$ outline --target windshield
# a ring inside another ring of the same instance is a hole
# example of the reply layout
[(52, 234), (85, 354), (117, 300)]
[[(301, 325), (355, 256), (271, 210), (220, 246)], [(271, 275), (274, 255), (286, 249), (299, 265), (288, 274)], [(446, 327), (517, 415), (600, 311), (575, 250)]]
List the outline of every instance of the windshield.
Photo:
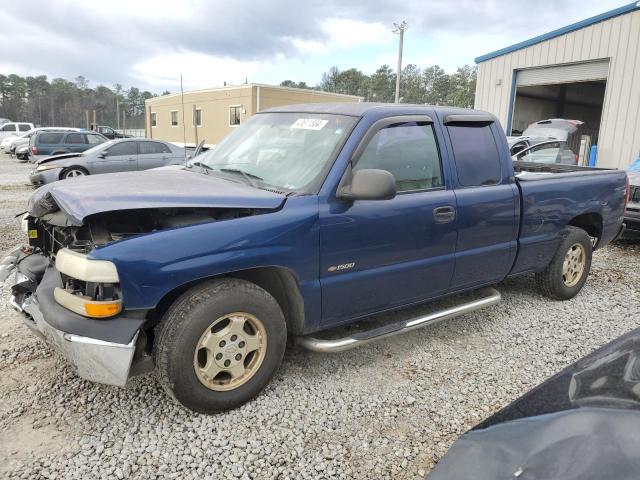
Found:
[(256, 115), (223, 140), (216, 148), (198, 156), (193, 163), (224, 175), (232, 175), (245, 182), (257, 186), (272, 186), (285, 190), (301, 190), (312, 183), (319, 177), (341, 143), (357, 120), (357, 118), (347, 116), (310, 113), (266, 113)]

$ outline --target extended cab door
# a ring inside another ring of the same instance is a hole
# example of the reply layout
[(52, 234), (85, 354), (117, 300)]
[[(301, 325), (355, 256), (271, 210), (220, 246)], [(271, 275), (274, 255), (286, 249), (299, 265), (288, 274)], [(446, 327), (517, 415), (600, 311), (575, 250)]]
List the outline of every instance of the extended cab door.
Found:
[(519, 224), (519, 195), (513, 177), (513, 170), (504, 135), (490, 115), (455, 115), (445, 115), (443, 121), (449, 137), (452, 149), (456, 179), (455, 194), (457, 203), (458, 229), (455, 269), (452, 285), (453, 291), (500, 281), (510, 272), (517, 250), (517, 236)]
[(320, 278), (322, 290), (322, 311), (324, 323), (333, 323), (434, 297), (447, 292), (453, 274), (456, 237), (456, 205), (454, 192), (446, 186), (438, 144), (441, 140), (433, 125), (430, 117), (412, 115), (385, 119), (375, 122), (364, 137), (351, 162), (354, 172), (360, 169), (382, 169), (394, 174), (398, 192), (395, 198), (388, 200), (356, 200), (350, 202), (333, 197), (320, 208)]

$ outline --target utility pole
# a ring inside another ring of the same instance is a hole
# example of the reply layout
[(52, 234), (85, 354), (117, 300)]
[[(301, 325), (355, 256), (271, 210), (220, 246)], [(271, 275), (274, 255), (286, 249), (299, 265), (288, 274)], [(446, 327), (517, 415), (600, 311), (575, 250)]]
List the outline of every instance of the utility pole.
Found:
[(116, 111), (117, 127), (118, 131), (120, 128), (120, 116), (119, 107), (120, 103), (117, 94), (116, 95)]
[(403, 43), (404, 33), (408, 26), (407, 22), (403, 20), (400, 24), (394, 23), (393, 33), (399, 34), (399, 46), (398, 59), (396, 80), (395, 93), (395, 103), (399, 103), (400, 81), (401, 71), (402, 67), (402, 63)]

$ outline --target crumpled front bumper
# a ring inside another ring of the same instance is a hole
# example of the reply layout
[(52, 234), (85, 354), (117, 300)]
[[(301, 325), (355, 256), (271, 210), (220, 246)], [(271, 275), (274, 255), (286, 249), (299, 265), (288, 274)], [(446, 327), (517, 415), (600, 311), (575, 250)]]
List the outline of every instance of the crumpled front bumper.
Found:
[[(144, 317), (136, 318), (126, 314), (103, 320), (91, 319), (77, 314), (58, 304), (54, 297), (54, 290), (62, 285), (61, 276), (47, 257), (37, 254), (27, 255), (18, 248), (5, 257), (0, 263), (1, 282), (10, 272), (14, 274), (10, 303), (15, 309), (24, 314), (24, 323), (39, 337), (65, 357), (75, 368), (80, 377), (95, 382), (124, 387), (131, 373), (132, 366), (141, 355), (135, 356)], [(145, 342), (143, 333), (140, 344)]]
[(24, 323), (39, 337), (65, 357), (75, 368), (80, 377), (95, 382), (119, 386), (124, 386), (128, 378), (135, 351), (138, 332), (134, 335), (133, 339), (127, 344), (114, 343), (64, 332), (53, 327), (45, 320), (36, 296), (32, 295), (25, 299), (22, 304), (18, 304), (14, 296), (9, 302), (18, 310), (25, 314)]

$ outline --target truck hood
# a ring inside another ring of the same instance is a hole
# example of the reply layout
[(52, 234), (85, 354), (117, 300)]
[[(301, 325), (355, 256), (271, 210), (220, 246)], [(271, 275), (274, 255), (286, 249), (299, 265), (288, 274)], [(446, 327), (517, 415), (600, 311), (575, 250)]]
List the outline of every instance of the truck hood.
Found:
[(85, 218), (98, 213), (138, 209), (171, 208), (225, 208), (276, 209), (282, 205), (285, 200), (285, 195), (263, 190), (212, 175), (188, 171), (149, 170), (138, 172), (127, 172), (72, 178), (52, 183), (39, 188), (30, 198), (28, 204), (28, 213), (35, 218), (60, 210), (66, 214), (68, 225), (81, 226)]

